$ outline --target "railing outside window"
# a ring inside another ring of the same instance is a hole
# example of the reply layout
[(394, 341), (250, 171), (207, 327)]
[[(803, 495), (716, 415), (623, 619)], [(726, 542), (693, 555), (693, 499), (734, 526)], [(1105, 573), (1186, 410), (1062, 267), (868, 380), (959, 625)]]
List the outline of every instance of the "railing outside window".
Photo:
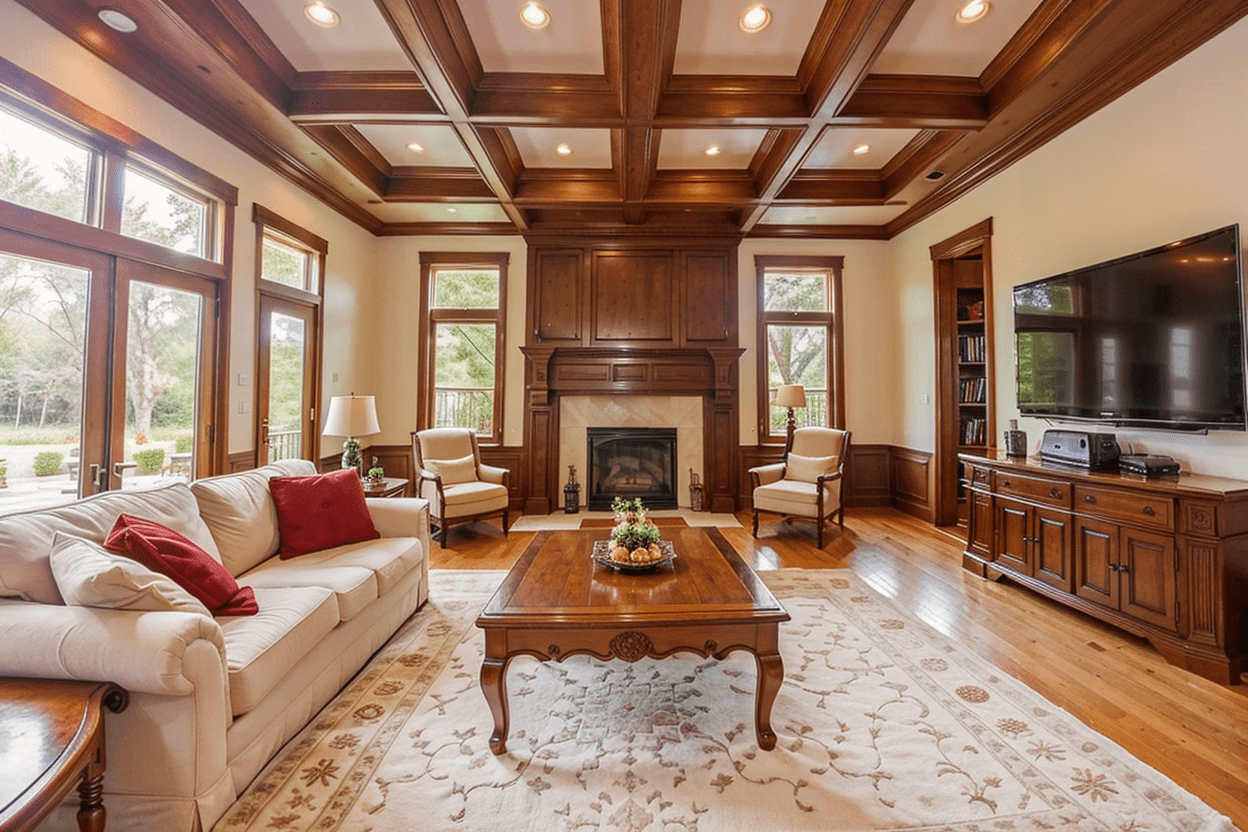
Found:
[(269, 463), (282, 459), (289, 459), (300, 458), (302, 430), (289, 430), (287, 431), (273, 431), (269, 433)]
[(435, 389), (435, 402), (434, 427), (448, 426), (471, 427), (481, 436), (493, 436), (494, 390), (491, 388), (461, 388), (439, 387)]

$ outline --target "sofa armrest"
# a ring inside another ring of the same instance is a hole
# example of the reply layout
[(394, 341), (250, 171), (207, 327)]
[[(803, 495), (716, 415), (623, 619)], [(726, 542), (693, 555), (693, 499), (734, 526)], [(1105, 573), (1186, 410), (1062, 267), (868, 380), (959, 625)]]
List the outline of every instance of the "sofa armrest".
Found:
[(0, 643), (21, 647), (0, 651), (0, 676), (112, 681), (132, 692), (184, 696), (207, 684), (224, 691), (227, 681), (224, 636), (217, 622), (200, 614), (185, 612), (142, 612), (57, 605), (0, 600)]
[(478, 476), (481, 481), (497, 484), (506, 484), (506, 480), (509, 473), (509, 469), (489, 465), (482, 463), (478, 463)]
[(783, 478), (786, 466), (783, 462), (749, 468), (748, 472), (753, 482), (753, 487), (756, 487), (776, 482)]

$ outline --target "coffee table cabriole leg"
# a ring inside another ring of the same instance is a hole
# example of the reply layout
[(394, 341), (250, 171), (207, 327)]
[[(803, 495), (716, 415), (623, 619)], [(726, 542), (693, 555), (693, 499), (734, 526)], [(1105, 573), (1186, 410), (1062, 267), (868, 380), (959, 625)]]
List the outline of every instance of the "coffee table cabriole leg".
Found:
[(771, 726), (770, 718), (772, 707), (783, 682), (783, 665), (781, 657), (778, 653), (755, 653), (757, 668), (756, 707), (756, 731), (759, 747), (763, 750), (773, 750), (778, 739)]
[(487, 631), (485, 655), (480, 672), (480, 685), (493, 717), (494, 727), (489, 740), (490, 749), (496, 756), (505, 753), (505, 745), (509, 727), (509, 716), (505, 676), (506, 669), (511, 657), (491, 643), (496, 637), (494, 633)]

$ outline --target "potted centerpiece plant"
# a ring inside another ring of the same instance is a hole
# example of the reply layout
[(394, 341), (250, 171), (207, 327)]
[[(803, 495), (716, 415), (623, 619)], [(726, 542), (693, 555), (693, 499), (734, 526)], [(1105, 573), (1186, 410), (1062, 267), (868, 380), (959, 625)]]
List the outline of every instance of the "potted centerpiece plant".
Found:
[(631, 500), (617, 497), (611, 505), (616, 517), (616, 524), (611, 533), (612, 546), (610, 550), (610, 558), (617, 563), (636, 565), (647, 565), (663, 560), (664, 554), (659, 544), (660, 536), (659, 528), (648, 517), (644, 506), (638, 497)]

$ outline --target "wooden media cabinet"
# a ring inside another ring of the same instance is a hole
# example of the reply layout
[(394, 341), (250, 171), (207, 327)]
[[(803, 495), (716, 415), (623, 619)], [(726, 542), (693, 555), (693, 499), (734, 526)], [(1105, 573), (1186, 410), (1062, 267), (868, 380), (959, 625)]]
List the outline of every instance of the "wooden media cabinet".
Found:
[(1148, 640), (1168, 661), (1221, 684), (1238, 683), (1248, 667), (1248, 481), (1191, 474), (1154, 478), (1094, 471), (996, 455), (963, 454), (964, 486), (968, 496), (967, 546), (962, 558), (964, 568), (990, 580), (1006, 578)]

